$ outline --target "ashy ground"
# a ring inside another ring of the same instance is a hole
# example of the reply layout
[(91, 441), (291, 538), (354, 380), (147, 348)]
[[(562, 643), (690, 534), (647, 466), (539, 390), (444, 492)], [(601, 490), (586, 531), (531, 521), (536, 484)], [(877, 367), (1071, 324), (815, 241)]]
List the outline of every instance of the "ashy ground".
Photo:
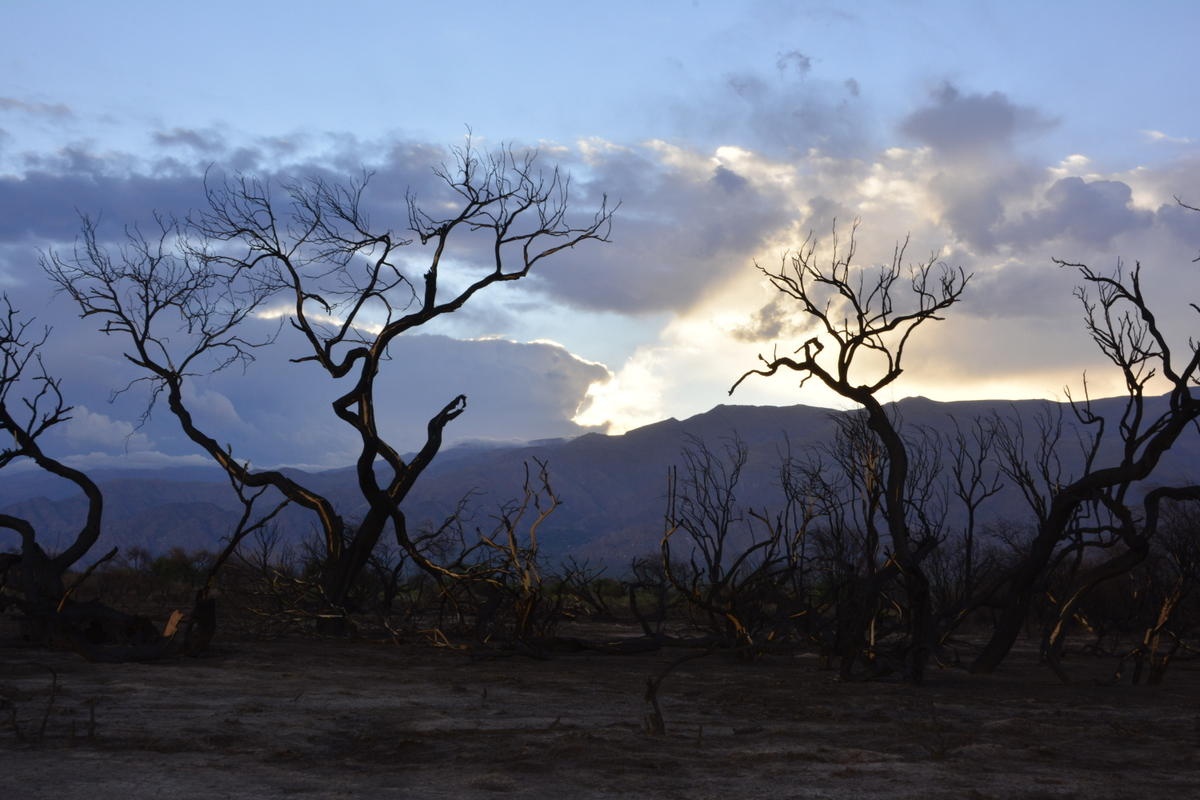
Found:
[(1077, 680), (1063, 686), (1031, 656), (1015, 656), (999, 675), (980, 677), (949, 669), (936, 670), (922, 689), (887, 681), (841, 683), (810, 658), (772, 658), (746, 665), (719, 653), (685, 663), (665, 678), (659, 694), (667, 733), (655, 737), (644, 732), (646, 681), (679, 655), (678, 650), (627, 656), (584, 652), (542, 661), (520, 656), (481, 658), (417, 643), (290, 639), (269, 641), (220, 641), (207, 657), (152, 664), (89, 664), (72, 655), (9, 647), (0, 650), (0, 796), (6, 800), (222, 798), (740, 798), (1200, 798), (1200, 663), (1174, 665), (1161, 688), (1103, 685), (1114, 664), (1097, 659), (1067, 661)]

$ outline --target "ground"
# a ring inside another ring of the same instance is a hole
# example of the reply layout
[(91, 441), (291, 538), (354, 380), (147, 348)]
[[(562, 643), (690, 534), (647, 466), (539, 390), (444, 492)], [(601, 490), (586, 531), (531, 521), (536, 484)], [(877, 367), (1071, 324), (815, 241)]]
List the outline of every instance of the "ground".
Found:
[(772, 657), (748, 665), (718, 653), (680, 665), (662, 682), (660, 701), (667, 732), (657, 737), (644, 731), (646, 681), (681, 654), (677, 649), (628, 656), (582, 652), (541, 660), (518, 656), (484, 658), (421, 643), (298, 638), (217, 642), (206, 657), (151, 664), (91, 664), (69, 654), (10, 647), (0, 649), (0, 795), (4, 800), (98, 798), (492, 798), (908, 798), (1200, 798), (1200, 663), (1174, 665), (1160, 688), (1104, 683), (1114, 664), (1092, 656), (1067, 662), (1076, 680), (1064, 686), (1030, 654), (1016, 654), (996, 676), (971, 676), (958, 669), (937, 669), (921, 689), (891, 681), (839, 682), (811, 657)]

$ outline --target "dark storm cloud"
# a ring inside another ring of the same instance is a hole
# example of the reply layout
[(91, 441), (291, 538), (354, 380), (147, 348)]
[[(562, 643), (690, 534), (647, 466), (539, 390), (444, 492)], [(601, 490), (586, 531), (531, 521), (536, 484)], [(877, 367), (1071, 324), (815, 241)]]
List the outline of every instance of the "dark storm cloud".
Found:
[[(110, 233), (118, 237), (125, 225), (150, 221), (155, 213), (168, 217), (182, 218), (204, 201), (204, 179), (207, 168), (215, 164), (222, 170), (256, 172), (265, 164), (262, 151), (252, 146), (209, 151), (203, 158), (181, 159), (157, 150), (143, 157), (117, 152), (98, 152), (86, 143), (77, 143), (46, 154), (24, 154), (24, 172), (0, 177), (0, 206), (7, 210), (0, 218), (0, 241), (31, 241), (43, 246), (73, 241), (80, 228), (80, 214), (113, 222)], [(194, 141), (193, 146), (217, 147), (213, 140)], [(191, 134), (177, 131), (180, 141), (191, 142)]]
[(614, 152), (589, 168), (589, 185), (603, 188), (622, 202), (612, 233), (614, 245), (588, 246), (566, 255), (537, 274), (535, 284), (556, 299), (589, 310), (641, 313), (686, 310), (718, 282), (745, 268), (763, 237), (781, 228), (792, 216), (791, 203), (781, 190), (754, 183), (730, 167), (718, 165), (706, 173), (653, 161), (641, 153)]
[(1063, 178), (1053, 183), (1035, 200), (1033, 209), (1014, 215), (1009, 210), (1014, 203), (1023, 204), (1035, 197), (1043, 171), (1025, 163), (1011, 160), (1006, 167), (982, 170), (975, 174), (949, 170), (938, 173), (930, 179), (929, 188), (942, 205), (942, 218), (958, 238), (982, 254), (1002, 250), (1029, 254), (1051, 240), (1064, 240), (1091, 246), (1106, 246), (1114, 237), (1151, 226), (1155, 213), (1132, 205), (1132, 188), (1121, 181), (1105, 180), (1088, 181), (1078, 177)]
[[(382, 160), (367, 167), (371, 173), (368, 197), (372, 209), (380, 215), (379, 221), (401, 230), (408, 225), (408, 196), (412, 196), (421, 207), (434, 210), (443, 204), (451, 204), (461, 200), (436, 173), (444, 169), (453, 172), (456, 164), (454, 155), (446, 147), (425, 142), (397, 141), (389, 146)], [(346, 152), (337, 166), (347, 175), (360, 175), (363, 169), (362, 161), (354, 162), (354, 150)], [(553, 168), (553, 161), (540, 157), (538, 167)], [(480, 145), (476, 155), (486, 156), (490, 149), (485, 145)]]
[(141, 175), (117, 176), (91, 173), (86, 170), (78, 172), (32, 170), (19, 177), (0, 177), (0, 207), (7, 209), (0, 217), (0, 241), (42, 240), (56, 242), (72, 241), (80, 229), (79, 213), (126, 222), (148, 219), (153, 209), (168, 214), (182, 215), (202, 197), (201, 179), (194, 175), (164, 178)]
[[(539, 264), (526, 283), (551, 299), (589, 310), (641, 313), (685, 310), (717, 282), (745, 267), (762, 236), (789, 221), (793, 208), (781, 188), (764, 187), (737, 171), (736, 165), (714, 164), (706, 172), (691, 164), (678, 165), (662, 154), (644, 149), (613, 148), (585, 160), (575, 152), (538, 153), (534, 171), (546, 178), (558, 167), (563, 181), (569, 181), (568, 221), (575, 226), (587, 225), (606, 198), (610, 208), (619, 201), (609, 244), (586, 242)], [(407, 140), (393, 144), (382, 161), (372, 165), (371, 186), (365, 197), (368, 210), (377, 223), (405, 233), (410, 195), (425, 209), (454, 208), (462, 200), (434, 170), (456, 167), (455, 155), (447, 148)], [(468, 270), (491, 270), (493, 254), (491, 237), (460, 231), (449, 252)], [(415, 241), (409, 252), (414, 264), (425, 265), (430, 255)], [(495, 151), (484, 143), (477, 143), (479, 157)], [(684, 152), (682, 160), (703, 162), (702, 157)], [(449, 282), (464, 276), (457, 273), (446, 275)]]
[[(62, 243), (72, 241), (79, 231), (80, 213), (111, 222), (104, 231), (117, 238), (125, 224), (150, 221), (154, 213), (181, 218), (204, 203), (204, 181), (216, 182), (244, 174), (270, 181), (278, 195), (282, 183), (316, 176), (339, 184), (362, 178), (365, 169), (373, 174), (367, 200), (391, 229), (402, 230), (407, 226), (406, 190), (434, 202), (446, 199), (445, 184), (433, 174), (433, 167), (447, 160), (447, 150), (422, 143), (393, 143), (381, 161), (367, 146), (350, 140), (321, 159), (295, 160), (281, 163), (280, 158), (296, 151), (296, 142), (278, 137), (247, 145), (225, 146), (217, 133), (176, 129), (153, 135), (155, 144), (168, 150), (181, 145), (198, 156), (188, 161), (158, 152), (139, 160), (128, 154), (95, 152), (84, 145), (73, 145), (45, 155), (26, 155), (23, 174), (0, 176), (0, 242), (37, 241)], [(376, 167), (364, 167), (375, 156)]]
[(811, 226), (816, 226), (822, 229), (821, 233), (829, 231), (831, 226), (836, 227), (838, 220), (845, 222), (854, 220), (857, 215), (856, 211), (841, 200), (822, 195), (817, 195), (809, 198), (806, 204), (809, 211), (807, 223)]
[[(716, 282), (745, 266), (761, 236), (787, 222), (790, 206), (780, 189), (763, 189), (731, 166), (715, 165), (705, 172), (667, 164), (657, 154), (616, 148), (585, 163), (572, 153), (539, 153), (533, 170), (548, 179), (557, 165), (569, 186), (569, 221), (578, 227), (587, 224), (608, 194), (608, 205), (621, 202), (612, 233), (613, 244), (587, 242), (539, 264), (526, 284), (553, 300), (592, 310), (640, 313), (686, 309)], [(373, 228), (412, 238), (408, 228), (408, 196), (436, 216), (456, 208), (462, 200), (435, 171), (456, 166), (455, 155), (446, 148), (419, 142), (395, 142), (380, 159), (368, 164), (369, 184), (362, 200)], [(452, 239), (448, 253), (455, 261), (443, 274), (443, 284), (451, 288), (492, 267), (492, 238), (463, 229)], [(347, 146), (321, 165), (302, 167), (308, 174), (343, 183), (363, 176), (363, 154)], [(431, 253), (416, 240), (400, 254), (423, 272)], [(495, 151), (480, 143), (476, 154), (483, 157)], [(227, 174), (214, 168), (210, 180)], [(467, 314), (486, 313), (475, 308)]]
[(993, 149), (1007, 149), (1018, 136), (1045, 131), (1056, 123), (1031, 107), (1017, 105), (1001, 92), (965, 94), (948, 81), (932, 93), (930, 104), (913, 112), (901, 122), (900, 129), (902, 133), (945, 154), (966, 154)]
[[(69, 249), (80, 229), (79, 211), (100, 218), (100, 237), (111, 247), (120, 244), (127, 223), (153, 227), (153, 211), (182, 218), (204, 203), (204, 183), (236, 177), (239, 171), (271, 182), (276, 199), (286, 202), (282, 183), (316, 177), (343, 184), (372, 172), (363, 205), (373, 227), (408, 236), (408, 193), (432, 210), (456, 198), (434, 169), (455, 162), (447, 148), (419, 142), (362, 143), (348, 136), (329, 141), (320, 157), (294, 157), (316, 148), (289, 139), (255, 140), (245, 145), (225, 144), (212, 132), (176, 129), (162, 132), (141, 156), (101, 152), (82, 144), (27, 159), (24, 174), (0, 178), (0, 286), (17, 296), (18, 305), (55, 330), (46, 352), (48, 366), (63, 378), (69, 401), (82, 409), (77, 423), (56, 433), (58, 445), (95, 461), (133, 448), (142, 461), (193, 454), (196, 448), (183, 438), (165, 406), (156, 409), (148, 425), (136, 427), (147, 400), (137, 385), (110, 404), (110, 394), (137, 376), (122, 359), (118, 340), (97, 334), (93, 320), (80, 320), (64, 296), (55, 297), (38, 266), (38, 256), (48, 248)], [(606, 368), (581, 361), (559, 346), (494, 340), (464, 341), (442, 336), (418, 336), (394, 343), (380, 381), (380, 413), (400, 448), (420, 446), (428, 419), (460, 392), (469, 396), (469, 409), (447, 432), (448, 440), (468, 438), (518, 439), (575, 435), (585, 430), (571, 421), (591, 384), (609, 378)], [(189, 397), (197, 416), (259, 464), (345, 464), (354, 440), (328, 410), (335, 390), (310, 369), (287, 362), (289, 344), (282, 340), (244, 375), (234, 369), (196, 382)], [(714, 176), (713, 194), (738, 193), (739, 175)], [(594, 200), (592, 187), (582, 182), (572, 185), (572, 204)], [(416, 243), (403, 255), (423, 271), (429, 256)], [(476, 243), (460, 248), (457, 254), (486, 264), (484, 247)], [(466, 312), (487, 320), (490, 308), (486, 300)], [(538, 164), (549, 173), (555, 161), (544, 156)]]
[[(0, 177), (0, 204), (7, 212), (0, 216), (0, 282), (10, 285), (38, 280), (38, 253), (52, 247), (67, 251), (80, 233), (80, 213), (100, 220), (100, 239), (118, 245), (127, 225), (137, 224), (147, 231), (154, 230), (154, 213), (181, 220), (205, 204), (204, 184), (216, 185), (243, 174), (269, 182), (275, 199), (286, 206), (285, 185), (315, 178), (342, 185), (368, 179), (362, 208), (374, 230), (410, 239), (408, 197), (437, 217), (463, 201), (436, 172), (455, 169), (455, 156), (448, 148), (417, 141), (363, 143), (350, 136), (330, 137), (320, 158), (281, 159), (281, 155), (303, 149), (308, 143), (285, 139), (264, 139), (195, 158), (194, 149), (218, 147), (219, 136), (177, 129), (159, 137), (160, 146), (141, 159), (120, 153), (99, 153), (83, 144), (28, 158), (25, 173)], [(448, 289), (471, 277), (470, 269), (491, 269), (490, 241), (465, 229), (454, 239), (452, 255), (466, 263), (468, 275), (460, 275), (459, 265), (443, 280)], [(571, 185), (572, 219), (579, 223), (598, 208), (600, 191), (579, 180)], [(430, 254), (415, 242), (401, 253), (418, 276), (426, 268)], [(534, 167), (548, 177), (556, 165), (552, 158), (542, 155)], [(741, 178), (731, 173), (717, 176), (727, 192), (735, 189)], [(476, 156), (487, 158), (491, 145), (476, 141)], [(160, 154), (174, 149), (193, 156), (192, 160)], [(550, 268), (565, 260), (569, 253), (544, 264)], [(472, 308), (464, 316), (487, 315)]]
[(0, 242), (20, 241), (46, 243), (71, 242), (79, 232), (79, 213), (113, 219), (120, 224), (150, 218), (150, 212), (156, 209), (167, 215), (184, 215), (202, 190), (197, 176), (163, 179), (134, 174), (124, 179), (101, 175), (30, 172), (19, 178), (0, 178), (0, 204), (6, 211), (0, 218)]

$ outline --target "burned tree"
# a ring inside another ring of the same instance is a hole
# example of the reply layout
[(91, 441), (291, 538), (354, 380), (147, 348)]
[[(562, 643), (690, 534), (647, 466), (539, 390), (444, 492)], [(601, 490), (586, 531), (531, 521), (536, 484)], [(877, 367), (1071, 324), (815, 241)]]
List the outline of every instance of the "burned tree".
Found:
[[(367, 212), (368, 177), (341, 186), (317, 177), (283, 184), (278, 198), (269, 182), (244, 176), (206, 185), (207, 208), (179, 225), (165, 220), (159, 237), (149, 241), (134, 229), (116, 261), (100, 246), (94, 224), (85, 220), (81, 247), (70, 257), (50, 252), (44, 263), (49, 274), (78, 305), (83, 316), (101, 319), (101, 331), (126, 338), (126, 355), (167, 404), (188, 437), (238, 482), (251, 489), (268, 486), (312, 513), (323, 536), (322, 604), (342, 610), (381, 536), (390, 529), (414, 562), (430, 572), (442, 569), (413, 544), (400, 505), (441, 447), (445, 427), (466, 410), (466, 396), (453, 397), (428, 420), (425, 442), (412, 457), (405, 457), (381, 432), (377, 380), (395, 339), (459, 308), (487, 287), (524, 278), (541, 262), (589, 240), (606, 241), (613, 211), (603, 201), (594, 214), (578, 220), (568, 213), (568, 179), (556, 169), (542, 171), (534, 154), (506, 148), (487, 156), (468, 145), (454, 151), (453, 163), (436, 171), (447, 195), (427, 208), (409, 195), (406, 233), (374, 225)], [(286, 302), (290, 327), (306, 352), (294, 361), (316, 365), (340, 390), (330, 409), (355, 435), (358, 486), (366, 508), (360, 521), (348, 525), (328, 498), (278, 471), (254, 469), (195, 421), (187, 405), (185, 386), (195, 373), (253, 360), (255, 349), (270, 342), (248, 338), (244, 323), (269, 303)], [(416, 240), (429, 256), (422, 267), (413, 267)], [(460, 261), (449, 274), (451, 257)]]
[(984, 419), (976, 418), (968, 430), (964, 430), (956, 419), (952, 419), (954, 432), (948, 436), (946, 443), (950, 456), (951, 493), (959, 502), (964, 515), (962, 526), (961, 551), (957, 572), (959, 580), (953, 591), (954, 600), (946, 603), (947, 608), (956, 606), (965, 608), (976, 585), (979, 568), (978, 522), (980, 508), (988, 499), (998, 494), (1005, 486), (1001, 473), (994, 463), (993, 455), (996, 445), (997, 430)]
[(97, 485), (86, 475), (45, 452), (40, 441), (48, 432), (71, 419), (72, 408), (64, 400), (60, 379), (50, 375), (39, 353), (50, 331), (35, 331), (4, 295), (0, 301), (0, 430), (8, 440), (0, 451), (0, 469), (26, 459), (39, 469), (75, 484), (84, 495), (88, 504), (85, 517), (71, 544), (59, 553), (49, 554), (37, 540), (37, 530), (29, 520), (8, 514), (0, 514), (0, 529), (7, 529), (20, 537), (17, 549), (0, 552), (0, 607), (13, 602), (30, 624), (30, 638), (41, 640), (50, 636), (55, 621), (67, 602), (66, 573), (90, 552), (100, 536), (104, 499)]
[(793, 496), (781, 514), (773, 515), (738, 503), (739, 484), (749, 456), (748, 446), (735, 434), (723, 442), (722, 450), (717, 452), (700, 439), (690, 437), (682, 452), (683, 470), (672, 467), (668, 474), (666, 531), (660, 545), (663, 574), (694, 611), (702, 615), (716, 645), (733, 647), (741, 658), (752, 660), (770, 642), (785, 633), (792, 624), (788, 613), (796, 604), (790, 583), (801, 567), (794, 558), (805, 528), (790, 528)]
[[(920, 564), (935, 544), (937, 537), (913, 524), (909, 496), (911, 454), (894, 420), (876, 395), (900, 376), (905, 348), (913, 331), (923, 323), (941, 319), (940, 314), (959, 300), (970, 278), (960, 269), (938, 264), (935, 257), (905, 269), (907, 240), (895, 248), (890, 265), (865, 270), (854, 261), (856, 224), (843, 248), (835, 233), (829, 266), (819, 263), (816, 238), (810, 236), (797, 252), (786, 258), (777, 271), (759, 268), (775, 288), (797, 302), (801, 312), (813, 320), (821, 332), (803, 343), (791, 356), (760, 357), (764, 367), (744, 373), (730, 389), (731, 394), (750, 375), (773, 376), (782, 368), (803, 373), (802, 385), (813, 377), (826, 387), (861, 406), (867, 418), (867, 428), (879, 439), (886, 457), (881, 511), (891, 550), (887, 563), (876, 572), (866, 591), (873, 595), (896, 578), (903, 584), (908, 625), (904, 672), (910, 681), (921, 683), (933, 640), (929, 582)], [(865, 635), (866, 620), (860, 618), (853, 639), (860, 643)]]
[(1146, 509), (1155, 512), (1153, 517), (1147, 516), (1147, 527), (1153, 520), (1155, 546), (1138, 579), (1132, 583), (1132, 597), (1144, 613), (1138, 618), (1144, 626), (1140, 643), (1121, 661), (1132, 660), (1131, 682), (1136, 685), (1145, 677), (1149, 685), (1160, 685), (1172, 659), (1183, 646), (1183, 635), (1200, 624), (1200, 618), (1195, 601), (1195, 591), (1200, 582), (1200, 539), (1197, 535), (1197, 487), (1192, 487), (1193, 495), (1188, 502), (1151, 502)]
[[(1143, 294), (1140, 263), (1127, 273), (1120, 263), (1112, 274), (1101, 273), (1086, 265), (1057, 260), (1058, 266), (1078, 270), (1082, 283), (1076, 294), (1083, 307), (1085, 328), (1102, 353), (1121, 373), (1126, 390), (1123, 407), (1114, 420), (1095, 413), (1087, 397), (1071, 404), (1078, 420), (1087, 431), (1083, 468), (1073, 477), (1058, 476), (1059, 466), (1045, 425), (1039, 435), (1041, 451), (1032, 468), (1025, 462), (1018, 429), (1001, 434), (1002, 468), (1025, 495), (1037, 518), (1037, 531), (1029, 546), (981, 600), (1000, 609), (992, 635), (970, 668), (975, 672), (990, 673), (1001, 663), (1019, 636), (1034, 599), (1043, 592), (1052, 565), (1067, 551), (1101, 544), (1111, 555), (1081, 574), (1058, 607), (1057, 618), (1047, 636), (1044, 652), (1053, 667), (1064, 624), (1080, 601), (1100, 583), (1128, 572), (1145, 558), (1155, 526), (1157, 497), (1175, 499), (1194, 496), (1194, 487), (1146, 487), (1163, 456), (1200, 416), (1200, 404), (1191, 390), (1200, 375), (1200, 344), (1190, 340), (1180, 358)], [(1152, 380), (1164, 380), (1168, 390), (1162, 398), (1146, 396)], [(1142, 512), (1134, 514), (1135, 495), (1148, 489)], [(1088, 528), (1080, 530), (1083, 514), (1092, 516)]]

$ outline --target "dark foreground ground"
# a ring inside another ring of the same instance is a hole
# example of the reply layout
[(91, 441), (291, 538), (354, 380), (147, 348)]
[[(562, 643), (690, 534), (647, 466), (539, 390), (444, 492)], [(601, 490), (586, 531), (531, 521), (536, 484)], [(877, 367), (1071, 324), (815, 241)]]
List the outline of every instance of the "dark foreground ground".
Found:
[(541, 661), (518, 656), (484, 659), (426, 645), (298, 639), (218, 643), (211, 656), (156, 664), (89, 664), (70, 654), (0, 648), (0, 797), (5, 800), (95, 798), (560, 798), (653, 797), (674, 798), (1200, 798), (1200, 663), (1180, 663), (1159, 688), (1099, 684), (1115, 665), (1098, 659), (1068, 661), (1077, 679), (1065, 687), (1030, 657), (1015, 658), (995, 677), (938, 669), (920, 690), (892, 682), (840, 683), (809, 658), (771, 659), (747, 666), (717, 654), (683, 664), (664, 681), (660, 696), (667, 734), (653, 737), (643, 732), (645, 680), (679, 655), (678, 651), (619, 656), (582, 653)]

